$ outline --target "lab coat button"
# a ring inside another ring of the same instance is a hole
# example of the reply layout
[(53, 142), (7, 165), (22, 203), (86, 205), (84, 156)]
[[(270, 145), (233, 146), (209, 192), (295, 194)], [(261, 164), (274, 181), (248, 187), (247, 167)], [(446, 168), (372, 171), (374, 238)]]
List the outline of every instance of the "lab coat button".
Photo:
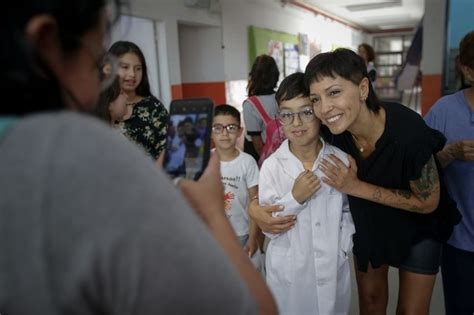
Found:
[(315, 225), (316, 227), (320, 227), (320, 222), (316, 222)]

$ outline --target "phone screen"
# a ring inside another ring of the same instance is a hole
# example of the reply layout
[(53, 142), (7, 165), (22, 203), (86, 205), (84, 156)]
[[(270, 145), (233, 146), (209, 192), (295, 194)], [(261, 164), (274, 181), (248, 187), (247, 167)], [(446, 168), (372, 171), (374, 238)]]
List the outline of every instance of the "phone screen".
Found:
[(195, 180), (199, 178), (207, 165), (210, 153), (210, 137), (213, 115), (213, 104), (211, 100), (207, 99), (188, 99), (186, 100), (176, 100), (171, 103), (170, 108), (170, 119), (168, 129), (164, 165), (164, 169), (172, 178), (179, 177)]

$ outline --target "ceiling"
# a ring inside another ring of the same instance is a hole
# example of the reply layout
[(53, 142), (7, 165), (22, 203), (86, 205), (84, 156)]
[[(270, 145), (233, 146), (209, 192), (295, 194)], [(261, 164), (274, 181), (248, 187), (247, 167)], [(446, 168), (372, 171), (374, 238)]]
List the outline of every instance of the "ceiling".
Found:
[(424, 6), (425, 0), (299, 0), (294, 1), (321, 11), (342, 19), (350, 23), (372, 32), (410, 28), (415, 27), (420, 21), (424, 13)]

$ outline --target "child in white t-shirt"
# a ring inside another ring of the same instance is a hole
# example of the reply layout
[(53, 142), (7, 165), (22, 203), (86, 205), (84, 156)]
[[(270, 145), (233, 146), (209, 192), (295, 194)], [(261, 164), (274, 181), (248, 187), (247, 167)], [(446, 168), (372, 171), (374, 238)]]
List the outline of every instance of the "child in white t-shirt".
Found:
[(220, 160), (221, 170), (221, 177), (225, 192), (225, 210), (228, 218), (235, 231), (237, 236), (243, 247), (250, 257), (255, 253), (258, 248), (259, 236), (261, 233), (257, 226), (248, 216), (248, 208), (249, 200), (258, 195), (258, 167), (255, 160), (250, 155), (239, 150), (236, 146), (236, 142), (242, 132), (240, 125), (240, 114), (237, 109), (229, 105), (224, 104), (215, 107), (213, 124), (212, 129), (212, 139), (215, 145), (215, 149)]
[(347, 155), (337, 148), (325, 143), (319, 135), (321, 123), (315, 116), (304, 81), (304, 73), (295, 73), (283, 80), (276, 94), (279, 110), (278, 116), (283, 126), (284, 133), (287, 138), (275, 152), (265, 160), (260, 170), (259, 191), (259, 203), (264, 204), (279, 204), (284, 206), (284, 210), (273, 215), (276, 216), (297, 215), (295, 227), (279, 235), (266, 233), (270, 240), (266, 253), (266, 268), (267, 282), (275, 297), (281, 314), (347, 314), (350, 303), (351, 288), (348, 256), (352, 248), (352, 235), (355, 231), (346, 196), (319, 180), (323, 174), (319, 169), (320, 160), (332, 153), (347, 163)]

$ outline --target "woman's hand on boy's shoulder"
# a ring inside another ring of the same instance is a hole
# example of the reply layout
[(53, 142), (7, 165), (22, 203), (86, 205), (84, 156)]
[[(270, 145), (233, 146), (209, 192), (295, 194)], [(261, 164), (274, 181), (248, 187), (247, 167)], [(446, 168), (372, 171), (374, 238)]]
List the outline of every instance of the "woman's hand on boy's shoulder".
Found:
[(326, 177), (322, 177), (322, 181), (327, 184), (341, 192), (346, 193), (344, 194), (352, 195), (359, 185), (360, 181), (357, 176), (357, 170), (358, 170), (356, 162), (350, 155), (347, 155), (349, 163), (349, 167), (340, 159), (335, 155), (331, 154), (328, 158), (322, 159), (320, 168)]

